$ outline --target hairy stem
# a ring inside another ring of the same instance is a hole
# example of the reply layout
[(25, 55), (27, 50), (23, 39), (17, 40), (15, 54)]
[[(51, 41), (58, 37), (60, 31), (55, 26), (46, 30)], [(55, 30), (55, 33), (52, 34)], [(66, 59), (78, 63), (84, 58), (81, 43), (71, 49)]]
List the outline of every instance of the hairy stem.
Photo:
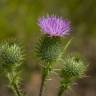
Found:
[(51, 70), (52, 65), (53, 64), (49, 63), (45, 66), (47, 67), (43, 67), (42, 72), (42, 79), (40, 89), (39, 96), (42, 96), (43, 91), (45, 82), (47, 78), (47, 77), (49, 74), (49, 73), (52, 69)]
[(7, 77), (9, 81), (9, 85), (10, 87), (13, 91), (15, 95), (16, 96), (22, 96), (23, 95), (20, 90), (18, 85), (15, 79), (17, 79), (14, 77), (16, 77), (16, 73), (15, 76), (13, 70), (12, 72), (7, 73)]
[(14, 91), (13, 89), (14, 93), (15, 91), (16, 96), (22, 96), (20, 91), (19, 90), (18, 86), (15, 84), (13, 84)]

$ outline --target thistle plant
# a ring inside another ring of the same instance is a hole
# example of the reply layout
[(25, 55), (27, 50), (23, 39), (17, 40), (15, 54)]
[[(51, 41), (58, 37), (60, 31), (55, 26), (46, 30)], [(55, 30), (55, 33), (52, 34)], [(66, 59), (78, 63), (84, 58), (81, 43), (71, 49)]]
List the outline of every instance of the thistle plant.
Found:
[(63, 93), (65, 91), (71, 88), (71, 87), (75, 82), (77, 80), (80, 78), (84, 77), (85, 75), (85, 74), (87, 67), (84, 63), (84, 61), (79, 57), (81, 56), (74, 54), (76, 55), (70, 54), (72, 55), (67, 55), (63, 60), (63, 66), (60, 72), (61, 81), (60, 82), (60, 88), (58, 94), (58, 96), (61, 96)]
[(41, 29), (42, 32), (43, 30), (44, 35), (42, 39), (41, 37), (40, 43), (38, 45), (37, 49), (38, 57), (40, 57), (40, 58), (43, 62), (44, 63), (42, 67), (42, 81), (41, 85), (40, 92), (39, 96), (42, 96), (43, 86), (44, 88), (44, 82), (46, 81), (49, 74), (52, 71), (53, 67), (51, 66), (57, 62), (58, 58), (63, 57), (61, 56), (63, 49), (61, 46), (61, 41), (62, 37), (63, 37), (69, 34), (71, 30), (71, 26), (70, 21), (60, 18), (62, 17), (50, 16), (45, 16), (47, 17), (43, 17), (39, 18), (38, 23), (38, 24)]
[(6, 42), (2, 42), (0, 45), (0, 68), (5, 75), (9, 81), (9, 86), (13, 91), (15, 95), (16, 96), (23, 96), (22, 92), (21, 92), (19, 84), (20, 84), (21, 80), (21, 72), (22, 72), (20, 68), (20, 67), (22, 64), (23, 59), (23, 55), (22, 50), (16, 43), (8, 42), (4, 41)]
[[(60, 79), (60, 83), (59, 90), (57, 96), (62, 96), (63, 92), (69, 89), (74, 84), (76, 80), (85, 76), (85, 72), (87, 68), (88, 67), (84, 64), (84, 60), (81, 57), (76, 54), (74, 54), (68, 55), (64, 54), (66, 50), (70, 44), (72, 40), (72, 37), (68, 42), (68, 43), (63, 46), (62, 45), (62, 40), (63, 37), (67, 37), (70, 34), (71, 30), (71, 24), (69, 20), (63, 19), (62, 17), (58, 17), (53, 15), (52, 16), (48, 16), (39, 18), (38, 23), (38, 27), (39, 25), (41, 32), (42, 30), (43, 35), (40, 40), (37, 46), (37, 51), (36, 49), (37, 55), (41, 61), (42, 62), (41, 69), (42, 80), (40, 88), (39, 96), (43, 96), (42, 95), (45, 83), (47, 80), (50, 73), (54, 71), (54, 64), (58, 64), (62, 63), (62, 68), (58, 71), (59, 73)], [(22, 91), (20, 85), (22, 78), (22, 69), (21, 69), (23, 61), (24, 61), (24, 55), (22, 49), (17, 43), (7, 42), (5, 41), (0, 44), (0, 68), (1, 72), (4, 72), (4, 74), (7, 78), (9, 81), (9, 86), (13, 91), (15, 96), (25, 96), (25, 95)]]

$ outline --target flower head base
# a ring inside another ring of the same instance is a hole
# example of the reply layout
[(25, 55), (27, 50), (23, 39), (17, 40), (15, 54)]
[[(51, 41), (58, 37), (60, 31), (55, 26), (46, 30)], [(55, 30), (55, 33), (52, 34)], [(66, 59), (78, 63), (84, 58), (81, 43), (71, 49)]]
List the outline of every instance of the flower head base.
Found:
[(61, 47), (61, 41), (59, 37), (58, 38), (56, 37), (57, 38), (53, 37), (55, 38), (50, 38), (50, 37), (46, 35), (42, 38), (41, 38), (40, 42), (37, 47), (37, 51), (38, 57), (40, 57), (41, 60), (47, 62), (45, 63), (50, 62), (51, 64), (54, 60), (55, 62), (61, 52), (62, 48)]
[(49, 16), (47, 17), (41, 17), (38, 22), (38, 24), (43, 32), (46, 34), (48, 34), (50, 36), (57, 36), (61, 37), (67, 35), (68, 35), (71, 30), (71, 28), (70, 21), (64, 19), (54, 16)]

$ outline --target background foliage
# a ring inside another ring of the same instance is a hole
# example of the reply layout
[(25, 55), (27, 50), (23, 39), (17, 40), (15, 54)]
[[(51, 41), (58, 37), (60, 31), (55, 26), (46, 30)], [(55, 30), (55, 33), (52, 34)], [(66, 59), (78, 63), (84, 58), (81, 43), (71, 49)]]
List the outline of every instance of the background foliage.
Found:
[[(89, 68), (87, 73), (88, 77), (79, 81), (78, 84), (79, 87), (75, 86), (73, 90), (71, 91), (71, 95), (68, 92), (68, 96), (72, 96), (72, 94), (78, 96), (96, 96), (96, 91), (95, 93), (96, 87), (96, 0), (0, 0), (0, 41), (1, 41), (5, 39), (14, 38), (21, 42), (26, 51), (26, 58), (25, 62), (26, 66), (27, 66), (26, 71), (24, 74), (25, 78), (28, 74), (29, 72), (31, 76), (30, 80), (28, 80), (24, 79), (24, 87), (27, 92), (30, 96), (32, 96), (31, 91), (33, 92), (33, 96), (37, 96), (40, 83), (40, 72), (39, 60), (36, 59), (34, 49), (38, 40), (41, 35), (40, 31), (37, 25), (37, 20), (39, 16), (46, 15), (47, 13), (51, 14), (55, 14), (69, 19), (73, 22), (72, 23), (73, 30), (71, 35), (74, 36), (73, 42), (71, 44), (69, 51), (79, 51), (82, 55), (86, 57), (89, 65)], [(6, 88), (7, 80), (1, 74), (0, 79), (0, 96), (11, 96), (8, 94), (12, 92)], [(52, 76), (53, 80), (51, 81), (56, 83), (55, 85), (48, 81), (48, 96), (55, 96), (56, 92), (56, 87), (58, 84), (58, 80), (59, 79), (54, 76)], [(51, 92), (51, 87), (52, 89), (55, 88)], [(35, 70), (35, 72), (32, 71)]]

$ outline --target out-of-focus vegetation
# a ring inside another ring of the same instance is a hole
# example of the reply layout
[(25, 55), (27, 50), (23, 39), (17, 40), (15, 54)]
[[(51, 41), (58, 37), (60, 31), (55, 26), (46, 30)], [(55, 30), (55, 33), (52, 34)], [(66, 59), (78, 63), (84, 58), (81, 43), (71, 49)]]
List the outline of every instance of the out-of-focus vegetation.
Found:
[[(96, 91), (95, 93), (96, 87), (96, 0), (0, 0), (0, 41), (7, 39), (13, 38), (17, 39), (20, 43), (22, 43), (26, 51), (26, 58), (25, 62), (29, 69), (31, 70), (38, 70), (38, 72), (36, 71), (35, 76), (33, 72), (32, 78), (32, 81), (30, 79), (30, 83), (26, 83), (25, 85), (25, 89), (29, 92), (30, 96), (32, 96), (31, 91), (32, 90), (34, 96), (37, 96), (39, 87), (38, 89), (39, 84), (36, 82), (40, 82), (40, 77), (38, 74), (40, 68), (38, 60), (36, 59), (34, 49), (38, 40), (41, 35), (40, 31), (37, 25), (38, 17), (48, 14), (55, 14), (62, 17), (70, 19), (72, 23), (72, 31), (71, 35), (74, 36), (73, 42), (72, 42), (69, 50), (74, 51), (78, 51), (87, 58), (87, 59), (89, 66), (88, 72), (88, 77), (80, 81), (78, 85), (80, 87), (76, 87), (73, 89), (77, 92), (69, 92), (72, 93), (70, 96), (74, 95), (79, 96), (96, 96)], [(1, 76), (0, 79), (0, 96), (7, 96), (10, 90), (7, 89), (6, 86), (7, 81)], [(48, 88), (49, 95), (47, 96), (51, 96), (56, 95), (56, 86), (52, 85), (53, 84), (48, 84)], [(58, 84), (56, 79), (53, 75), (53, 82), (57, 83), (56, 85)], [(53, 88), (55, 89), (51, 91), (51, 88)], [(35, 86), (36, 86), (36, 88), (32, 87)]]

